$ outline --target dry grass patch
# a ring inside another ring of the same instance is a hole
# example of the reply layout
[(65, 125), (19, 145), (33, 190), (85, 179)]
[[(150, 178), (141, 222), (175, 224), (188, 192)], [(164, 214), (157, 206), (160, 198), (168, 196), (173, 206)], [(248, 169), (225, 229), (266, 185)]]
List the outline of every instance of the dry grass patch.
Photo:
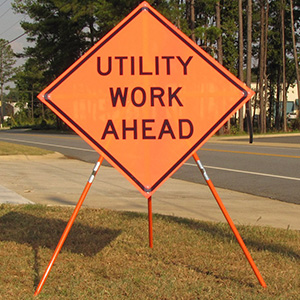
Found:
[(39, 148), (28, 146), (17, 144), (9, 143), (0, 141), (0, 156), (3, 155), (44, 155), (52, 153), (54, 153), (55, 152), (51, 151)]
[[(158, 215), (154, 215), (154, 249), (148, 249), (147, 216), (143, 214), (90, 209), (82, 209), (52, 270), (38, 299), (185, 299), (273, 299), (300, 299), (299, 279), (300, 275), (300, 235), (298, 231), (284, 230), (262, 227), (239, 227), (240, 232), (268, 286), (267, 290), (261, 287), (227, 225), (211, 223)], [(34, 299), (33, 293), (52, 255), (58, 241), (72, 212), (72, 208), (50, 207), (34, 205), (18, 206), (0, 205), (0, 299)]]

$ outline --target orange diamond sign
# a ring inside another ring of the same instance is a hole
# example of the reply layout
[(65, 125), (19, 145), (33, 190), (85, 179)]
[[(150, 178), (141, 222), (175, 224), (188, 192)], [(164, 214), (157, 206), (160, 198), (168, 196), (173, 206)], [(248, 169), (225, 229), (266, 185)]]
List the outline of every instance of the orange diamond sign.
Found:
[(38, 98), (51, 109), (80, 136), (117, 169), (147, 198), (169, 177), (227, 121), (231, 115), (250, 99), (253, 92), (193, 42), (147, 3), (143, 2), (112, 30), (51, 84), (39, 94)]

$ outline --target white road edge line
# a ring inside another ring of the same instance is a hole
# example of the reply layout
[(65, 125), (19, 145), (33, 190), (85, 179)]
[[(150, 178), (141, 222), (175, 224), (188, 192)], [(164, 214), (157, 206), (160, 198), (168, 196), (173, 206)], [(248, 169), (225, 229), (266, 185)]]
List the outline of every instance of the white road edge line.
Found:
[[(219, 170), (232, 172), (248, 174), (255, 175), (270, 177), (284, 179), (300, 181), (300, 178), (290, 177), (277, 175), (262, 173), (247, 171), (231, 169), (218, 167), (204, 165), (206, 166), (203, 167), (207, 168)], [(193, 166), (193, 167), (197, 167), (197, 165), (195, 164), (188, 163), (184, 163), (184, 165)]]

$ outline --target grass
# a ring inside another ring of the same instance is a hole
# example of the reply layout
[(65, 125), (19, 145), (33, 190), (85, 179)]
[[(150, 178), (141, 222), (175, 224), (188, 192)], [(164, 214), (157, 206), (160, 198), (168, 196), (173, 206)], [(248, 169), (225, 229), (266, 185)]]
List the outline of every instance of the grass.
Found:
[(49, 154), (54, 152), (52, 151), (51, 151), (34, 147), (17, 144), (9, 143), (0, 141), (0, 156), (9, 155), (44, 155)]
[[(300, 299), (300, 231), (285, 230), (262, 227), (254, 227), (242, 226), (238, 228), (262, 275), (268, 286), (265, 290), (259, 284), (227, 224), (218, 224), (173, 217), (154, 215), (153, 223), (154, 239), (154, 249), (148, 248), (147, 216), (143, 214), (83, 208), (80, 212), (51, 272), (40, 295), (35, 299), (136, 299), (223, 299), (273, 299)], [(73, 208), (32, 205), (18, 206), (0, 205), (0, 299), (34, 299), (33, 294), (72, 212)]]

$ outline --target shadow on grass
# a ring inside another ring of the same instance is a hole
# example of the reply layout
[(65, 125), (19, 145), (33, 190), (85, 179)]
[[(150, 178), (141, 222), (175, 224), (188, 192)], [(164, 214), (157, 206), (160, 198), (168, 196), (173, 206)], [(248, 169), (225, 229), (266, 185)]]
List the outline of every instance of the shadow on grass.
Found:
[[(199, 233), (201, 235), (205, 234), (209, 234), (210, 238), (219, 240), (225, 244), (227, 239), (233, 240), (234, 236), (230, 231), (226, 230), (226, 224), (216, 224), (205, 222), (200, 221), (196, 221), (184, 218), (154, 214), (154, 228), (155, 226), (155, 221), (161, 220), (169, 224), (175, 223), (181, 226)], [(169, 261), (169, 258), (162, 258), (163, 261), (166, 265), (170, 264), (180, 266), (184, 269), (186, 267), (204, 276), (208, 276), (218, 281), (221, 280), (228, 280), (233, 281), (239, 284), (241, 283), (239, 279), (231, 273), (223, 275), (217, 271), (214, 272), (204, 267), (182, 262), (174, 260)], [(139, 218), (146, 219), (145, 214), (132, 212), (122, 212), (122, 216), (131, 219), (141, 219)], [(249, 287), (254, 287), (254, 283), (244, 283)], [(229, 231), (226, 233), (224, 238), (224, 231)], [(173, 244), (175, 248), (177, 244)]]
[[(268, 228), (260, 227), (256, 226), (247, 228), (241, 228), (241, 226), (237, 226), (239, 232), (247, 247), (251, 248), (257, 251), (267, 251), (285, 256), (293, 259), (300, 260), (300, 252), (297, 251), (286, 245), (282, 243), (277, 242), (275, 237), (268, 241), (264, 239), (264, 231), (273, 230), (273, 228)], [(176, 223), (186, 227), (200, 233), (204, 232), (212, 237), (217, 239), (222, 242), (231, 242), (235, 237), (227, 223), (221, 223), (205, 222), (198, 220), (194, 220), (185, 218), (155, 214), (153, 214), (154, 220), (153, 226), (155, 226), (155, 218), (163, 220), (169, 223)], [(145, 218), (145, 215), (143, 214), (132, 212), (122, 212), (122, 215), (128, 218)]]
[[(0, 241), (14, 241), (21, 244), (29, 244), (36, 248), (43, 247), (54, 250), (68, 222), (59, 219), (36, 217), (30, 214), (15, 212), (9, 212), (0, 218)], [(92, 227), (83, 225), (75, 221), (63, 247), (63, 248), (74, 253), (82, 254), (86, 256), (92, 256), (97, 253), (117, 237), (121, 232), (121, 230), (116, 230), (100, 227)]]
[[(9, 212), (0, 218), (0, 241), (13, 241), (22, 244), (28, 244), (32, 247), (34, 255), (34, 263), (33, 268), (35, 272), (34, 287), (36, 288), (40, 280), (39, 276), (38, 251), (40, 247), (45, 247), (54, 251), (61, 236), (67, 224), (65, 221), (58, 219), (38, 217), (29, 214), (17, 212)], [(63, 246), (63, 249), (86, 256), (93, 256), (100, 251), (120, 234), (122, 230), (112, 230), (107, 228), (86, 226), (75, 222)]]
[[(263, 230), (269, 230), (269, 228), (265, 229), (257, 227), (252, 227), (257, 229), (254, 234), (252, 228), (247, 229), (238, 229), (239, 232), (245, 243), (247, 247), (251, 248), (257, 251), (267, 251), (285, 256), (293, 259), (300, 260), (300, 253), (286, 245), (281, 243), (276, 243), (276, 240), (272, 239), (272, 241), (267, 241), (263, 239)], [(220, 223), (216, 224), (212, 223), (193, 220), (178, 217), (168, 216), (160, 216), (158, 217), (170, 222), (175, 222), (181, 225), (183, 225), (191, 229), (207, 233), (213, 237), (218, 239), (224, 242), (230, 241), (235, 238), (228, 224), (224, 224)]]

